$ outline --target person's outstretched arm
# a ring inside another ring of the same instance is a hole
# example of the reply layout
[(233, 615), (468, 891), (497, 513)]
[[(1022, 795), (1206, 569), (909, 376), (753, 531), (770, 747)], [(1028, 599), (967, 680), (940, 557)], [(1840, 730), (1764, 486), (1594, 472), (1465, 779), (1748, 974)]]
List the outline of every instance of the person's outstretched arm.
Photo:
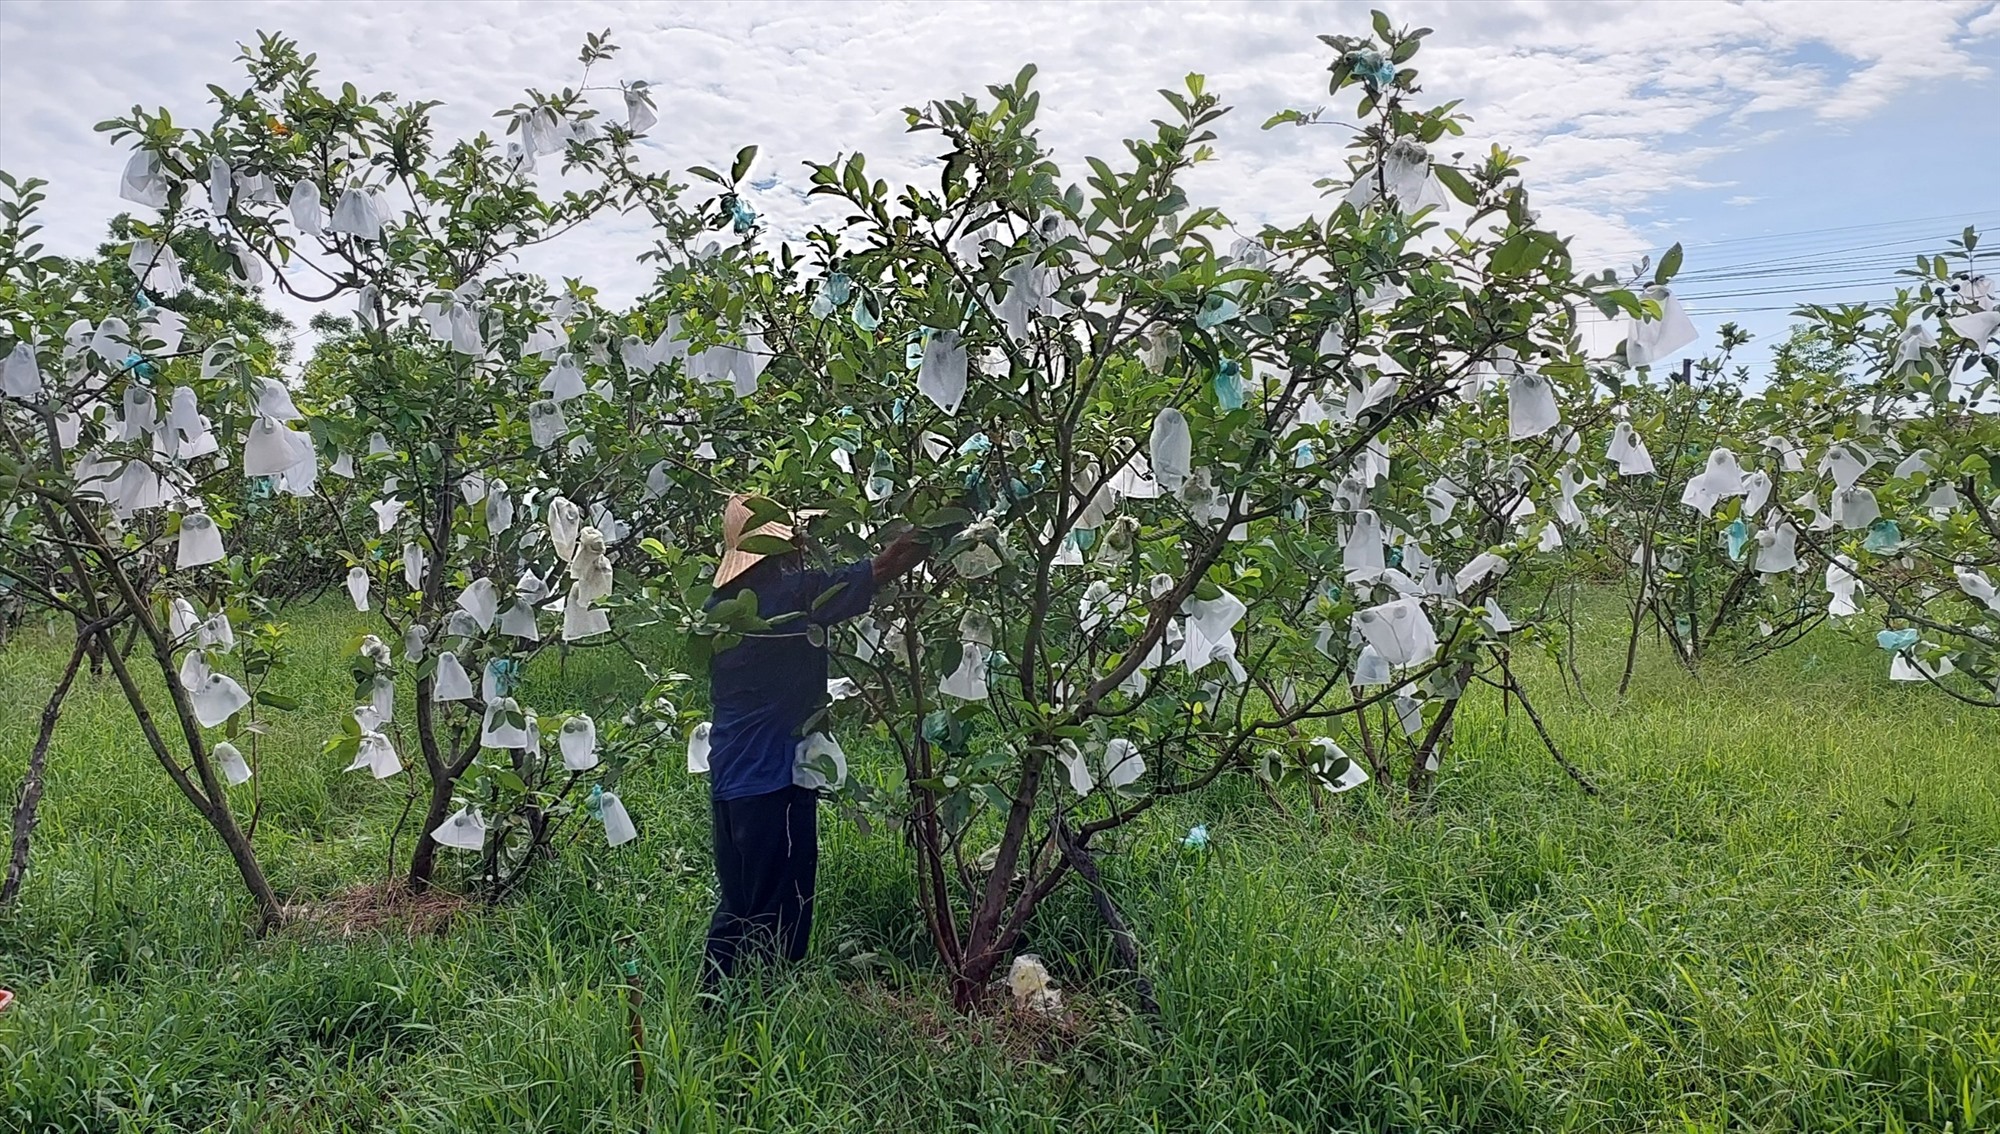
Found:
[(873, 580), (878, 587), (893, 581), (910, 571), (928, 555), (930, 549), (918, 537), (917, 529), (913, 527), (903, 531), (881, 549), (872, 559)]
[(806, 612), (810, 622), (821, 625), (838, 624), (866, 613), (879, 587), (902, 576), (930, 553), (914, 529), (908, 529), (892, 539), (871, 559), (858, 560), (834, 573), (816, 573), (817, 582), (809, 591), (815, 595)]

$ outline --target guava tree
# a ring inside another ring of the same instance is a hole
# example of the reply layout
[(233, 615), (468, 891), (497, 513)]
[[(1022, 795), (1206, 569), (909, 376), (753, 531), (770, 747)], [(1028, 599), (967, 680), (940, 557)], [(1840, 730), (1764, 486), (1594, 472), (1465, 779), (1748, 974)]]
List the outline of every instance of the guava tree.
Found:
[[(110, 241), (88, 258), (45, 257), (25, 241), (33, 235), (32, 217), (42, 196), (39, 183), (0, 180), (8, 191), (5, 240), (15, 273), (6, 280), (16, 318), (26, 321), (49, 314), (71, 329), (76, 322), (54, 312), (125, 312), (141, 303), (137, 273), (145, 264), (133, 261), (134, 239), (128, 218), (113, 218)], [(287, 322), (229, 276), (201, 234), (183, 233), (177, 237), (181, 282), (144, 297), (142, 313), (157, 307), (166, 328), (185, 327), (184, 342), (241, 337), (251, 355), (274, 365), (285, 358)], [(68, 613), (81, 631), (91, 624), (73, 588), (67, 560), (57, 549), (33, 538), (35, 509), (15, 485), (8, 493), (6, 550), (10, 553), (0, 567), (0, 589), (22, 601), (24, 609)], [(87, 658), (93, 677), (105, 672), (108, 637), (80, 631), (71, 656), (44, 707), (12, 814), (12, 847), (0, 903), (13, 899), (23, 882), (45, 782), (46, 764), (65, 697)], [(199, 491), (220, 523), (239, 536), (254, 523), (249, 514), (285, 508), (292, 498), (273, 495), (261, 500), (229, 465), (201, 470)], [(149, 508), (136, 513), (120, 526), (129, 543), (132, 584), (149, 594), (165, 579), (152, 560), (161, 549), (154, 544), (171, 533), (171, 518)], [(248, 598), (269, 570), (272, 557), (249, 550), (225, 589), (199, 588), (194, 601), (208, 604), (231, 592)], [(144, 362), (150, 376), (169, 373), (182, 380), (197, 372), (195, 361), (155, 355)], [(120, 618), (116, 649), (127, 662), (139, 640), (133, 621)], [(17, 389), (27, 393), (25, 356), (16, 368)], [(257, 788), (253, 783), (250, 834), (254, 835)], [(254, 729), (249, 743), (251, 764), (257, 758)], [(16, 421), (33, 434), (25, 416)]]
[[(411, 865), (413, 883), (429, 880), (438, 834), (480, 850), (496, 890), (512, 882), (547, 842), (583, 772), (604, 767), (588, 798), (615, 843), (631, 837), (631, 823), (608, 786), (641, 737), (578, 715), (562, 720), (560, 766), (542, 754), (535, 717), (506, 694), (545, 617), (560, 614), (569, 640), (606, 633), (614, 521), (602, 508), (541, 514), (556, 498), (545, 450), (591, 451), (581, 427), (608, 428), (619, 412), (581, 405), (585, 371), (564, 346), (602, 367), (604, 334), (586, 321), (570, 344), (575, 304), (514, 269), (511, 258), (607, 209), (672, 195), (672, 186), (633, 167), (629, 141), (654, 118), (643, 84), (619, 89), (626, 121), (601, 128), (579, 89), (539, 95), (501, 114), (519, 139), (505, 146), (484, 135), (446, 147), (434, 140), (428, 104), (319, 88), (314, 58), (280, 36), (264, 36), (243, 56), (250, 83), (240, 94), (213, 87), (220, 110), (209, 129), (192, 130), (140, 108), (99, 128), (134, 145), (120, 194), (158, 215), (132, 221), (134, 289), (117, 312), (76, 314), (73, 297), (45, 286), (24, 219), (34, 201), (17, 201), (10, 212), (9, 489), (34, 506), (9, 507), (10, 541), (61, 560), (63, 572), (28, 571), (48, 602), (71, 601), (88, 639), (133, 618), (162, 670), (188, 755), (175, 754), (126, 669), (115, 667), (159, 761), (224, 838), (267, 920), (279, 907), (219, 786), (248, 771), (233, 745), (208, 743), (203, 728), (243, 728), (259, 684), (277, 652), (255, 641), (236, 651), (252, 689), (215, 668), (236, 645), (221, 597), (204, 604), (192, 585), (155, 600), (144, 581), (162, 571), (161, 543), (177, 532), (180, 570), (224, 563), (234, 602), (256, 608), (264, 597), (220, 539), (233, 517), (199, 495), (203, 477), (230, 463), (249, 495), (313, 496), (321, 474), (366, 481), (373, 528), (354, 532), (345, 584), (360, 607), (378, 583), (394, 649), (374, 635), (355, 644), (356, 716), (329, 748), (382, 777), (397, 770), (395, 669), (415, 674), (416, 734), (430, 781), (424, 826)], [(185, 320), (145, 296), (179, 290), (187, 241), (246, 285), (270, 284), (315, 302), (353, 295), (358, 325), (337, 390), (307, 418), (269, 357), (243, 336), (184, 351)], [(586, 186), (544, 194), (529, 177), (540, 158)], [(489, 748), (506, 754), (481, 768), (474, 794), (451, 816), (459, 782)], [(595, 35), (582, 52), (586, 72), (616, 49)], [(183, 377), (163, 364), (181, 354), (199, 355), (198, 379)], [(178, 528), (148, 518), (162, 508), (180, 510)], [(479, 802), (500, 820), (489, 839)]]
[[(1242, 772), (1341, 792), (1389, 770), (1387, 751), (1349, 758), (1362, 716), (1384, 711), (1422, 779), (1471, 670), (1488, 671), (1513, 624), (1490, 604), (1511, 568), (1545, 551), (1559, 486), (1564, 406), (1599, 407), (1576, 326), (1582, 303), (1649, 315), (1633, 292), (1576, 274), (1564, 240), (1535, 222), (1510, 154), (1434, 159), (1430, 150), (1463, 130), (1452, 104), (1419, 110), (1413, 58), (1424, 35), (1379, 21), (1374, 39), (1333, 38), (1332, 92), (1360, 92), (1360, 128), (1326, 214), (1241, 234), (1182, 187), (1186, 171), (1209, 157), (1220, 101), (1191, 75), (1153, 131), (1070, 183), (1039, 140), (1033, 69), (975, 96), (910, 109), (911, 131), (940, 141), (937, 183), (891, 187), (856, 154), (812, 166), (813, 190), (850, 214), (795, 246), (744, 243), (707, 256), (672, 256), (651, 306), (708, 329), (701, 339), (753, 356), (729, 391), (739, 404), (704, 423), (707, 475), (812, 515), (809, 532), (829, 558), (865, 555), (893, 525), (917, 524), (937, 552), (856, 629), (833, 632), (843, 676), (801, 750), (800, 781), (826, 784), (854, 814), (898, 827), (915, 850), (918, 903), (960, 1005), (976, 1002), (1044, 899), (1074, 870), (1089, 883), (1124, 955), (1136, 954), (1093, 857), (1098, 841), (1165, 801)], [(742, 598), (705, 609), (705, 547), (649, 544), (696, 645), (715, 651), (768, 628)], [(870, 735), (896, 759), (849, 768), (835, 733)], [(716, 215), (743, 213), (734, 171), (713, 173)], [(1476, 474), (1489, 522), (1438, 502), (1468, 492)], [(731, 382), (732, 366), (702, 363), (711, 380)]]
[[(425, 781), (408, 881), (428, 885), (440, 844), (482, 853), (481, 872), (497, 894), (533, 862), (585, 788), (617, 843), (630, 831), (614, 792), (620, 747), (586, 714), (547, 717), (548, 732), (560, 732), (560, 761), (545, 752), (542, 718), (515, 696), (523, 665), (547, 642), (605, 638), (614, 548), (624, 533), (610, 497), (642, 478), (624, 473), (625, 439), (652, 369), (619, 348), (580, 283), (556, 293), (518, 267), (518, 257), (608, 210), (672, 201), (673, 185), (638, 169), (630, 143), (654, 118), (643, 84), (617, 88), (623, 116), (607, 124), (588, 101), (589, 71), (616, 52), (606, 36), (590, 36), (581, 54), (584, 81), (500, 111), (506, 138), (437, 139), (428, 103), (323, 86), (313, 58), (285, 37), (264, 35), (243, 56), (248, 83), (238, 94), (213, 87), (220, 112), (207, 131), (182, 131), (143, 112), (110, 125), (139, 139), (132, 168), (201, 175), (207, 193), (166, 205), (205, 213), (251, 275), (313, 302), (352, 297), (352, 324), (334, 326), (310, 369), (311, 450), (327, 453), (327, 475), (351, 480), (367, 508), (333, 512), (347, 564), (342, 584), (357, 609), (379, 614), (385, 633), (359, 639), (349, 660), (359, 704), (327, 751), (382, 779), (401, 772), (398, 679), (414, 685), (410, 721)], [(562, 188), (544, 188), (537, 175), (561, 175)]]
[(1784, 505), (1803, 542), (1827, 556), (1826, 585), (1841, 613), (1858, 614), (1869, 601), (1883, 623), (1876, 641), (1890, 656), (1891, 678), (1930, 684), (1971, 705), (2000, 708), (2000, 424), (2000, 294), (1975, 230), (1968, 228), (1940, 254), (1918, 257), (1892, 300), (1883, 303), (1803, 307), (1799, 313), (1832, 344), (1853, 353), (1859, 403), (1807, 455), (1817, 482), (1807, 494)]
[[(254, 585), (256, 563), (228, 548), (253, 476), (267, 476), (261, 490), (297, 494), (311, 490), (311, 444), (283, 448), (283, 462), (260, 469), (260, 430), (294, 431), (268, 414), (285, 389), (275, 377), (276, 351), (268, 340), (209, 317), (192, 318), (166, 305), (185, 288), (179, 265), (163, 272), (176, 246), (214, 249), (214, 234), (166, 218), (158, 226), (139, 226), (122, 287), (80, 287), (71, 267), (32, 244), (41, 182), (0, 177), (0, 348), (0, 570), (14, 587), (77, 619), (78, 643), (44, 716), (35, 754), (45, 755), (61, 698), (91, 643), (118, 681), (155, 759), (227, 848), (265, 924), (278, 917), (280, 906), (253, 849), (254, 815), (246, 829), (227, 790), (251, 780), (258, 754), (258, 707), (289, 708), (290, 701), (266, 685), (284, 656), (282, 627), (265, 620), (238, 631), (236, 620), (268, 616)], [(148, 685), (111, 633), (129, 622), (159, 685)], [(17, 858), (25, 854), (25, 830), (17, 823)]]
[(1649, 627), (1690, 670), (1719, 650), (1740, 658), (1756, 657), (1794, 643), (1824, 619), (1830, 606), (1819, 579), (1824, 563), (1783, 524), (1772, 502), (1793, 500), (1814, 478), (1803, 462), (1809, 444), (1852, 410), (1852, 388), (1840, 374), (1839, 360), (1812, 334), (1795, 334), (1775, 352), (1773, 371), (1754, 384), (1749, 369), (1730, 360), (1749, 337), (1732, 323), (1720, 329), (1719, 350), (1662, 379), (1646, 370), (1623, 392), (1621, 417), (1589, 441), (1601, 455), (1598, 496), (1604, 520), (1601, 533), (1608, 556), (1627, 565), (1631, 613), (1619, 693), (1629, 688), (1639, 640)]

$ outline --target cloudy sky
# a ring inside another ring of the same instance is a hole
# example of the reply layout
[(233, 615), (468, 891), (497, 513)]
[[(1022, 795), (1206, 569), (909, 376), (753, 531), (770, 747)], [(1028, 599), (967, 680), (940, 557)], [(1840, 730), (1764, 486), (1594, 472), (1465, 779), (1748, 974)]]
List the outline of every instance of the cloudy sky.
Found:
[[(1085, 154), (1120, 156), (1119, 139), (1145, 131), (1161, 105), (1155, 90), (1199, 70), (1234, 109), (1221, 130), (1221, 160), (1202, 169), (1194, 190), (1247, 230), (1323, 208), (1312, 180), (1342, 167), (1340, 131), (1257, 128), (1276, 109), (1326, 104), (1324, 32), (1365, 32), (1366, 3), (579, 3), (229, 3), (0, 0), (0, 168), (53, 182), (44, 222), (53, 251), (87, 251), (101, 235), (124, 157), (90, 127), (141, 102), (195, 122), (207, 113), (207, 83), (241, 88), (236, 44), (281, 29), (318, 54), (324, 80), (440, 101), (445, 132), (480, 131), (524, 90), (575, 83), (583, 34), (610, 28), (623, 51), (593, 78), (652, 82), (662, 118), (643, 145), (658, 168), (724, 163), (744, 143), (761, 146), (755, 207), (782, 232), (807, 222), (802, 161), (860, 149), (880, 176), (910, 175), (934, 158), (934, 137), (904, 133), (901, 107), (1006, 82), (1025, 61), (1040, 66), (1046, 137), (1072, 172)], [(1793, 302), (1879, 295), (1897, 266), (1968, 224), (2000, 227), (2000, 6), (1992, 0), (1909, 2), (1385, 3), (1395, 21), (1437, 28), (1419, 60), (1427, 95), (1462, 99), (1473, 119), (1467, 150), (1498, 142), (1524, 154), (1538, 206), (1589, 262), (1624, 263), (1678, 240), (1688, 247), (1682, 292), (1704, 333), (1732, 318), (1767, 336), (1781, 332)], [(632, 259), (648, 242), (636, 224), (599, 223), (533, 267), (585, 276), (613, 299), (643, 291), (649, 274)], [(622, 118), (613, 93), (601, 105)]]

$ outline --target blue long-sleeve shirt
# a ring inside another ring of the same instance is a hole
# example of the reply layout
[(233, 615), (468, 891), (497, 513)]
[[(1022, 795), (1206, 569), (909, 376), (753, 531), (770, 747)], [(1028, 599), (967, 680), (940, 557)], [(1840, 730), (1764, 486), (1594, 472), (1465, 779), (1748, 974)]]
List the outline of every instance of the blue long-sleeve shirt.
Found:
[(802, 726), (827, 703), (828, 651), (808, 639), (809, 626), (830, 626), (866, 612), (876, 592), (871, 561), (863, 560), (833, 572), (810, 569), (787, 571), (775, 562), (753, 568), (745, 586), (756, 594), (760, 617), (768, 621), (789, 613), (800, 615), (713, 656), (710, 665), (712, 717), (710, 757), (711, 794), (715, 800), (730, 800), (778, 791), (793, 785), (793, 765)]

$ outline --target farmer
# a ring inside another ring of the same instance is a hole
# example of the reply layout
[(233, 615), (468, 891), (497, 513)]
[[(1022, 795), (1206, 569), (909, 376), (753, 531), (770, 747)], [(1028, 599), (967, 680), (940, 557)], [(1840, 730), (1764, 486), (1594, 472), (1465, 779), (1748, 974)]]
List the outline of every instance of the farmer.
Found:
[[(710, 669), (712, 715), (710, 742), (713, 841), (720, 897), (707, 937), (703, 983), (711, 991), (747, 957), (776, 953), (793, 962), (803, 958), (809, 938), (817, 867), (816, 790), (798, 785), (796, 765), (804, 725), (828, 702), (828, 656), (823, 633), (808, 633), (864, 614), (880, 586), (903, 575), (923, 558), (927, 549), (907, 530), (874, 556), (830, 573), (804, 566), (790, 516), (754, 527), (750, 497), (739, 495), (728, 500), (724, 516), (723, 553), (715, 573), (712, 605), (753, 591), (760, 618), (775, 625), (712, 657)], [(774, 536), (793, 545), (789, 554), (761, 554), (742, 546), (751, 536)]]

